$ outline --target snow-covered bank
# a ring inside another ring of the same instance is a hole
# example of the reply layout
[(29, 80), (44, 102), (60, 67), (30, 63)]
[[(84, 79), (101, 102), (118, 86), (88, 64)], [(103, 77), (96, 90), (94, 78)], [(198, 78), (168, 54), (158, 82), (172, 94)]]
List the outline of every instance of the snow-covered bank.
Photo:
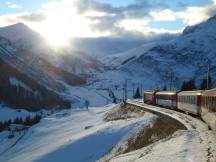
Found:
[(205, 162), (215, 162), (216, 154), (215, 150), (216, 148), (215, 144), (216, 142), (216, 138), (215, 140), (216, 134), (214, 133), (209, 131), (203, 132), (191, 131), (185, 130), (187, 131), (180, 131), (176, 132), (173, 136), (155, 143), (147, 147), (125, 154), (119, 156), (112, 159), (111, 161), (114, 162), (151, 162)]
[(65, 110), (58, 113), (45, 118), (38, 124), (30, 128), (24, 137), (11, 149), (5, 153), (0, 157), (0, 161), (9, 162), (29, 162), (33, 161), (42, 162), (52, 162), (56, 161), (69, 162), (73, 161), (80, 162), (93, 162), (99, 159), (104, 155), (123, 138), (126, 138), (131, 133), (145, 124), (146, 125), (151, 124), (152, 118), (154, 118), (154, 115), (149, 114), (139, 118), (137, 118), (107, 122), (103, 120), (104, 114), (108, 112), (113, 106), (113, 105), (103, 107), (99, 108), (92, 108), (88, 111), (83, 109)]
[(167, 109), (152, 106), (137, 102), (133, 103), (144, 107), (151, 110), (157, 111), (172, 117), (182, 122), (189, 130), (184, 130), (178, 131), (172, 135), (172, 136), (154, 143), (153, 144), (135, 151), (120, 155), (111, 159), (112, 162), (145, 162), (143, 161), (150, 162), (148, 161), (155, 162), (174, 162), (172, 161), (179, 162), (215, 162), (216, 158), (216, 132), (208, 130), (208, 126), (201, 121), (197, 119), (184, 114)]

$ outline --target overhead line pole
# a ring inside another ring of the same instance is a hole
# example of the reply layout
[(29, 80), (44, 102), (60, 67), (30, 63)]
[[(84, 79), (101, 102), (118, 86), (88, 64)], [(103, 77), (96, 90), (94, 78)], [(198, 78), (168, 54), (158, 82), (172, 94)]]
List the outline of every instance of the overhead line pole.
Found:
[(208, 64), (208, 68), (207, 77), (207, 88), (206, 86), (207, 90), (208, 90), (210, 86), (209, 83), (210, 85), (209, 81), (210, 83), (210, 74), (211, 66), (212, 65)]

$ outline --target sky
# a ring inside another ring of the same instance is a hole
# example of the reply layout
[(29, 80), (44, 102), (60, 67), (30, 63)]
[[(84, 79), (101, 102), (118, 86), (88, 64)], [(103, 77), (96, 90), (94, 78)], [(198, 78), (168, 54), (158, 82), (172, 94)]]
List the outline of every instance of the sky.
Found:
[(75, 38), (80, 37), (133, 37), (145, 37), (167, 33), (171, 34), (180, 33), (187, 25), (194, 25), (203, 21), (216, 14), (216, 0), (0, 0), (0, 25), (1, 27), (21, 22), (25, 24), (42, 35), (52, 40), (63, 41), (73, 37)]

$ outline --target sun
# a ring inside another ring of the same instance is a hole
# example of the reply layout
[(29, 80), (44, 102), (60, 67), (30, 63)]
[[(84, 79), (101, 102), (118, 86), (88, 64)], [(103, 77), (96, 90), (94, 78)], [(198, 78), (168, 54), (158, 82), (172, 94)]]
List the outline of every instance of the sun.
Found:
[[(47, 14), (46, 18), (47, 19), (42, 22), (35, 24), (32, 25), (34, 29), (38, 32), (43, 36), (44, 36), (51, 46), (56, 47), (60, 47), (68, 45), (70, 45), (70, 41), (71, 39), (87, 37), (97, 37), (103, 35), (107, 35), (107, 33), (103, 34), (92, 29), (92, 25), (93, 26), (98, 23), (96, 20), (89, 19), (88, 16), (97, 13), (88, 13), (88, 15), (82, 15), (81, 13), (77, 13), (75, 9), (72, 8), (74, 7), (69, 7), (69, 9), (67, 5), (65, 6), (55, 8)], [(71, 4), (70, 2), (68, 5)]]
[(70, 41), (70, 37), (64, 35), (64, 33), (60, 33), (54, 32), (50, 34), (45, 35), (47, 34), (44, 34), (44, 36), (49, 45), (53, 46), (51, 47), (56, 47), (56, 48), (68, 46)]

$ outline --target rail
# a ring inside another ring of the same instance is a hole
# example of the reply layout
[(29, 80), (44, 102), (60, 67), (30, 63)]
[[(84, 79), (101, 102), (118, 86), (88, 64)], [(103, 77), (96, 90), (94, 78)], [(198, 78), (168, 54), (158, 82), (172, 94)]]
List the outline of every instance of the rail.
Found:
[(181, 112), (176, 111), (169, 109), (159, 107), (151, 105), (144, 104), (143, 102), (131, 101), (127, 101), (126, 104), (128, 104), (144, 110), (144, 111), (152, 113), (158, 115), (167, 115), (165, 116), (170, 117), (178, 121), (184, 125), (188, 130), (196, 130), (203, 131), (208, 130), (208, 125), (199, 119), (193, 117), (189, 115), (185, 114)]

